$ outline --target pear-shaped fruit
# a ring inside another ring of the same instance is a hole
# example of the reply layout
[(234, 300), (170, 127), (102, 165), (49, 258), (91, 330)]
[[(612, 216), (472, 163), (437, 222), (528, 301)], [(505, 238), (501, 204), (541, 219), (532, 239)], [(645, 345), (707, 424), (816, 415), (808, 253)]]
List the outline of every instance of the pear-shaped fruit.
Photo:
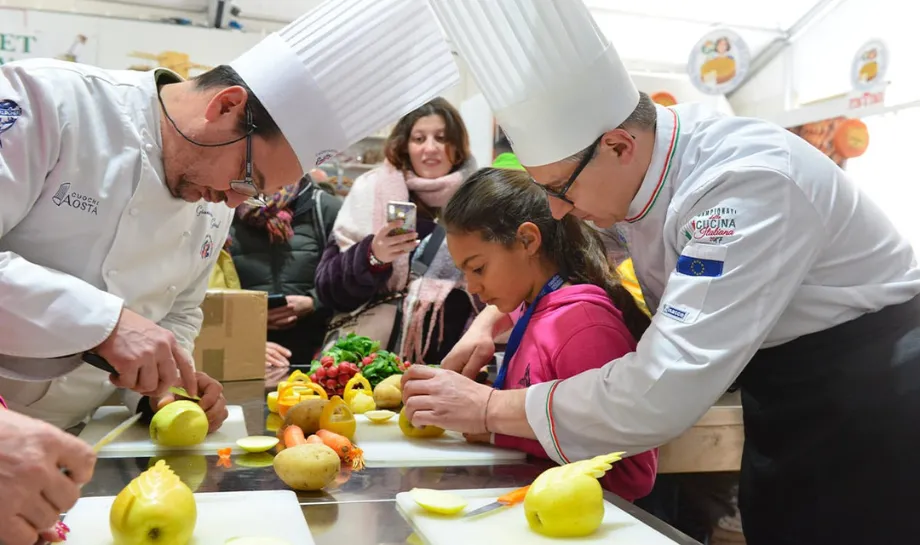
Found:
[(445, 430), (439, 427), (433, 426), (427, 426), (417, 427), (412, 424), (405, 413), (405, 407), (403, 407), (399, 414), (399, 426), (404, 435), (411, 438), (435, 438), (444, 434)]
[(202, 443), (207, 435), (209, 426), (206, 414), (202, 408), (195, 402), (186, 400), (172, 402), (164, 406), (155, 413), (150, 425), (150, 435), (154, 443), (164, 446), (177, 447), (193, 446)]
[(193, 493), (168, 466), (165, 461), (160, 460), (155, 465), (130, 482), (116, 497), (110, 511), (110, 524), (114, 545), (186, 545), (194, 532), (197, 520), (197, 507)]
[(598, 480), (607, 470), (611, 469), (613, 463), (621, 459), (623, 452), (617, 452), (549, 469), (545, 471), (534, 480), (524, 499), (524, 510), (529, 525), (535, 532), (550, 537), (583, 537), (594, 533), (603, 521), (605, 509), (602, 489)]

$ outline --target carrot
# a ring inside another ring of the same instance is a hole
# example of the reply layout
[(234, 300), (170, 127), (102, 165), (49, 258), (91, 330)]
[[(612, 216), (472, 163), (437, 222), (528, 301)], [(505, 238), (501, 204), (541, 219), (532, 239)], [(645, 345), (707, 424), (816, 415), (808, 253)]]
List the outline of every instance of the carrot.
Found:
[(311, 434), (310, 436), (306, 438), (306, 443), (311, 444), (324, 444), (323, 440), (315, 434)]
[(341, 460), (351, 465), (354, 470), (362, 470), (365, 466), (363, 455), (363, 451), (355, 446), (349, 439), (341, 435), (324, 429), (319, 429), (316, 434), (324, 443), (335, 451), (340, 456)]
[(306, 444), (306, 441), (303, 430), (297, 425), (290, 425), (285, 428), (283, 435), (284, 437), (285, 448), (290, 448), (297, 445)]

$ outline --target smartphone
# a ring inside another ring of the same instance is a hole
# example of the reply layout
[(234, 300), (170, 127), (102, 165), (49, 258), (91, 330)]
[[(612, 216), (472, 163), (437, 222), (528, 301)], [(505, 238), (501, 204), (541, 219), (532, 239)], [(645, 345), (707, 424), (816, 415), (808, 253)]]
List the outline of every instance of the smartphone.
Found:
[(286, 296), (282, 294), (269, 294), (267, 299), (268, 303), (268, 309), (273, 309), (282, 307), (288, 304), (287, 303)]
[(401, 234), (415, 231), (417, 224), (417, 208), (415, 204), (410, 202), (406, 202), (390, 201), (387, 205), (387, 221), (390, 222), (401, 219), (405, 222), (402, 227), (391, 231), (391, 234)]

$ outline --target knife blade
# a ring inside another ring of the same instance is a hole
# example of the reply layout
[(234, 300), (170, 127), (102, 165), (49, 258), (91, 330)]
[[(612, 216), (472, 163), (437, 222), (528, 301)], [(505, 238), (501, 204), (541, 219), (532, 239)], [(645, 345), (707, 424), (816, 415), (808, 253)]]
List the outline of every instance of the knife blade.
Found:
[(531, 485), (524, 486), (526, 487), (519, 488), (501, 496), (495, 501), (466, 514), (463, 518), (467, 518), (481, 515), (503, 507), (514, 505), (523, 501)]
[(143, 415), (142, 413), (138, 412), (120, 424), (101, 438), (100, 440), (93, 445), (93, 451), (98, 454), (100, 450), (119, 436), (126, 430), (138, 422)]

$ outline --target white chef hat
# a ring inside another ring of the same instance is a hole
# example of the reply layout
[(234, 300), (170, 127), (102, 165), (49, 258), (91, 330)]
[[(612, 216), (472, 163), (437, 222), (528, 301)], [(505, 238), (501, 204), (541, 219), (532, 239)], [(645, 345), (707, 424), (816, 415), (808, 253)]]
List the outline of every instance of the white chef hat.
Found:
[(602, 134), (617, 127), (628, 118), (638, 104), (639, 93), (614, 48), (602, 33), (581, 0), (432, 0), (432, 6), (448, 37), (468, 65), (474, 79), (488, 101), (499, 124), (507, 136), (520, 162), (527, 166), (540, 166), (566, 158), (586, 148)]
[(303, 170), (308, 171), (343, 149), (412, 111), (459, 81), (459, 74), (448, 47), (426, 0), (328, 0), (279, 31), (271, 34), (230, 64), (263, 104), (295, 151)]

